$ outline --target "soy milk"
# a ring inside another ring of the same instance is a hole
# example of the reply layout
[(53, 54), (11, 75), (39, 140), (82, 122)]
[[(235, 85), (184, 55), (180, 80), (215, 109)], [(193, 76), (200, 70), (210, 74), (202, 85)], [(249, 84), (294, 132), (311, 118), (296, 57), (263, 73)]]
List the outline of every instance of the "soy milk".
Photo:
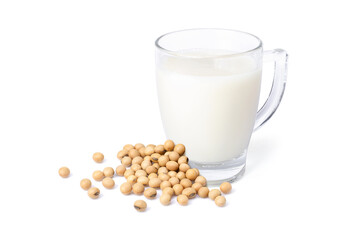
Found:
[(209, 164), (232, 160), (244, 154), (248, 146), (253, 129), (258, 105), (261, 77), (261, 66), (257, 66), (255, 61), (250, 56), (232, 55), (225, 51), (217, 51), (194, 50), (183, 52), (179, 52), (176, 58), (170, 56), (156, 61), (162, 61), (157, 70), (157, 87), (161, 116), (167, 137), (178, 143), (182, 143), (187, 147), (186, 154), (191, 161), (199, 163)]

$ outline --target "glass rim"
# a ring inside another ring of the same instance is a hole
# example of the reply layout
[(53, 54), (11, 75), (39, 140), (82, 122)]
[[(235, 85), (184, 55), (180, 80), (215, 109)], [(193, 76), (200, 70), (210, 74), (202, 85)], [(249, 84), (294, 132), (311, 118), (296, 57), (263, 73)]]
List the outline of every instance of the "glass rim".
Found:
[[(250, 33), (238, 30), (221, 28), (192, 28), (190, 29), (186, 29), (169, 32), (162, 35), (158, 37), (155, 41), (155, 45), (157, 49), (166, 53), (177, 57), (192, 58), (219, 58), (230, 57), (234, 57), (246, 54), (257, 50), (261, 48), (262, 48), (262, 42), (260, 38)], [(181, 32), (192, 31), (198, 31), (201, 30), (210, 30), (223, 31), (227, 31), (239, 33), (247, 35), (252, 37), (256, 39), (258, 42), (257, 46), (251, 49), (241, 52), (232, 53), (213, 56), (197, 57), (179, 54), (179, 52), (167, 49), (161, 46), (159, 43), (160, 40), (169, 35)]]

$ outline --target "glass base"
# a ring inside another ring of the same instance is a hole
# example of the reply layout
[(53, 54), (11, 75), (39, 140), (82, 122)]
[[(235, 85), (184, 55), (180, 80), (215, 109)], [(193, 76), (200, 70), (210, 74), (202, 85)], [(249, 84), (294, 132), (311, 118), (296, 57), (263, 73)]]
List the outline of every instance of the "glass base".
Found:
[(246, 153), (237, 158), (232, 160), (219, 163), (201, 163), (189, 161), (189, 165), (193, 168), (199, 169), (201, 175), (207, 179), (208, 185), (218, 185), (225, 181), (229, 182), (233, 182), (239, 180), (243, 176), (245, 172), (246, 162)]

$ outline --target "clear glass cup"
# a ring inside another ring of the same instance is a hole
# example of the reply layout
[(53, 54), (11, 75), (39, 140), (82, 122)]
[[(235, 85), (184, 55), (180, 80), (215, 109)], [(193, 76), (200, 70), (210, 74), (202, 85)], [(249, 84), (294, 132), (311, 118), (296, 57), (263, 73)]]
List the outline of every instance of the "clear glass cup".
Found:
[[(246, 155), (252, 132), (264, 124), (275, 112), (282, 98), (285, 87), (287, 67), (287, 54), (284, 50), (278, 49), (267, 51), (263, 51), (261, 40), (256, 36), (240, 31), (221, 29), (190, 29), (170, 33), (160, 36), (156, 41), (156, 73), (158, 97), (163, 125), (167, 138), (172, 140), (176, 143), (183, 143), (186, 147), (186, 155), (191, 166), (199, 169), (201, 173), (211, 183), (235, 180), (244, 173), (246, 164)], [(263, 106), (258, 110), (263, 60), (271, 60), (275, 65), (273, 84), (269, 97)]]

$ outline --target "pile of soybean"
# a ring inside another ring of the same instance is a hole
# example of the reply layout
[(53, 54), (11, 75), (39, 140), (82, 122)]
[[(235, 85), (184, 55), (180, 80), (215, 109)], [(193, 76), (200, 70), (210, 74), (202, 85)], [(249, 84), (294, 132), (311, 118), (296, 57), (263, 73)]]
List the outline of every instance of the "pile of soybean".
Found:
[[(138, 143), (134, 145), (126, 144), (121, 151), (118, 152), (117, 157), (122, 163), (115, 170), (111, 167), (104, 168), (103, 171), (98, 170), (94, 171), (92, 176), (95, 181), (102, 181), (103, 186), (108, 189), (112, 189), (115, 185), (113, 178), (115, 171), (118, 176), (123, 176), (127, 179), (120, 187), (120, 191), (125, 195), (134, 194), (143, 195), (148, 199), (156, 199), (158, 189), (163, 190), (159, 201), (165, 206), (170, 204), (173, 196), (177, 196), (177, 202), (183, 206), (187, 205), (189, 200), (195, 198), (197, 195), (202, 198), (209, 198), (215, 201), (216, 206), (223, 207), (226, 203), (226, 199), (222, 194), (230, 193), (232, 187), (230, 183), (224, 181), (220, 186), (220, 190), (216, 189), (208, 190), (206, 178), (200, 175), (199, 169), (191, 168), (185, 155), (186, 147), (182, 144), (176, 144), (171, 140), (166, 140), (163, 145), (158, 145), (150, 144), (146, 146), (142, 143)], [(81, 188), (88, 191), (88, 196), (93, 199), (99, 198), (100, 191), (97, 187), (93, 187), (90, 179), (85, 178), (81, 180), (80, 184)], [(141, 200), (136, 200), (133, 207), (138, 211), (145, 211), (147, 205), (145, 201)], [(98, 152), (93, 154), (93, 160), (100, 164), (104, 159), (104, 155)], [(61, 177), (69, 177), (70, 171), (67, 167), (63, 167), (58, 170)]]

